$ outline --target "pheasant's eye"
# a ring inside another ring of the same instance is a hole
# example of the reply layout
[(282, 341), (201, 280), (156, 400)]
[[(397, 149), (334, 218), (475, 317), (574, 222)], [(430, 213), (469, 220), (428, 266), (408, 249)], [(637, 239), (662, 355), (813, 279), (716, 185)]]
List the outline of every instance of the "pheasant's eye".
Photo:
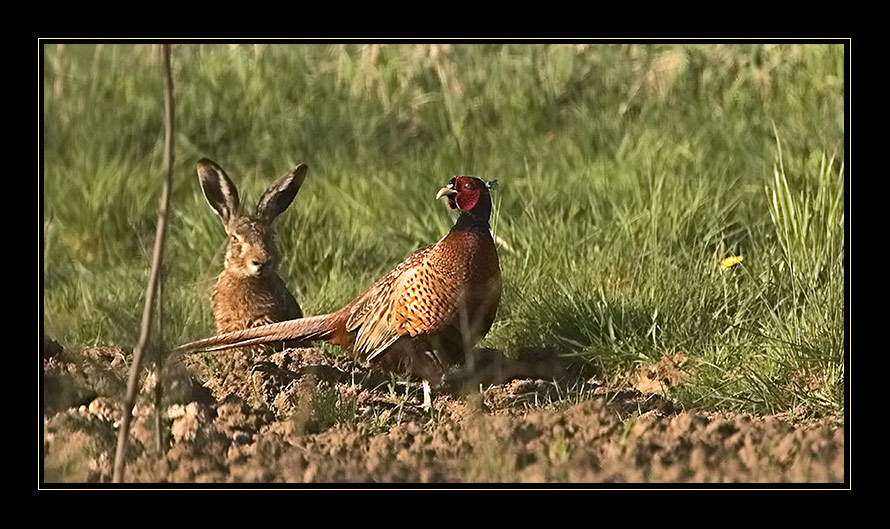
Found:
[(472, 187), (471, 182), (465, 182), (464, 184), (464, 188), (469, 189)]

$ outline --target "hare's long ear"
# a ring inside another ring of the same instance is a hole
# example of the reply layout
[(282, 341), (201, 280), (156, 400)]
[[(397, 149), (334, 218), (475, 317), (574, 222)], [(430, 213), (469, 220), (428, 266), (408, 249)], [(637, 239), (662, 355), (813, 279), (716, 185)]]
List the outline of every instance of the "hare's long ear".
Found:
[(232, 218), (238, 214), (240, 204), (237, 189), (222, 168), (209, 159), (203, 158), (198, 162), (197, 171), (202, 190), (209, 204), (217, 213), (225, 225)]
[(259, 201), (257, 208), (257, 217), (268, 222), (270, 222), (284, 211), (292, 202), (297, 194), (307, 175), (308, 167), (306, 164), (299, 164), (293, 169), (272, 183), (262, 196)]

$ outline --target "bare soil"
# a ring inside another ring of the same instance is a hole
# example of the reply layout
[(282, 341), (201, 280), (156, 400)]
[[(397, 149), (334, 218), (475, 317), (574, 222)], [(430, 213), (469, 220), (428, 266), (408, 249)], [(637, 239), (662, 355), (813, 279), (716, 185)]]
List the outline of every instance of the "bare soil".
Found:
[[(494, 350), (477, 350), (471, 375), (456, 372), (434, 394), (433, 410), (422, 411), (419, 383), (392, 375), (371, 371), (322, 349), (287, 349), (256, 364), (242, 357), (218, 355), (212, 362), (192, 357), (163, 369), (159, 406), (155, 406), (157, 373), (146, 368), (141, 396), (134, 410), (126, 482), (179, 483), (403, 483), (706, 483), (828, 483), (845, 481), (844, 418), (834, 417), (805, 421), (786, 416), (756, 416), (678, 407), (664, 396), (666, 388), (684, 382), (685, 356), (675, 355), (631, 375), (627, 387), (610, 387), (579, 367), (565, 364), (549, 350), (527, 350), (511, 361)], [(47, 340), (43, 352), (44, 481), (49, 482), (110, 482), (128, 366), (120, 348), (100, 347), (71, 352)], [(158, 446), (157, 423), (162, 435)]]

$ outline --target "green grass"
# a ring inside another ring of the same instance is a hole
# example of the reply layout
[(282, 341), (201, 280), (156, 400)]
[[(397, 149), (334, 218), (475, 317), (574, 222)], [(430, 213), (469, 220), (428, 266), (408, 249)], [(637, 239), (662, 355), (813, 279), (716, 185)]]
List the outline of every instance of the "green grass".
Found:
[[(266, 185), (299, 161), (310, 164), (309, 177), (292, 207), (278, 221), (278, 244), (284, 257), (280, 269), (308, 315), (338, 309), (415, 249), (441, 238), (454, 218), (433, 196), (454, 173), (499, 179), (492, 228), (509, 246), (499, 248), (506, 288), (498, 317), (483, 345), (512, 351), (521, 346), (550, 345), (593, 364), (608, 378), (681, 350), (690, 356), (691, 382), (673, 389), (671, 397), (687, 405), (765, 413), (796, 410), (815, 415), (843, 411), (844, 61), (842, 45), (484, 44), (467, 45), (175, 45), (172, 54), (176, 104), (176, 157), (164, 281), (164, 342), (173, 345), (212, 333), (209, 294), (222, 265), (224, 232), (196, 185), (195, 162), (204, 155), (220, 163), (238, 184), (243, 202), (253, 205)], [(149, 264), (162, 171), (163, 107), (158, 47), (71, 45), (44, 49), (44, 330), (67, 346), (136, 343)], [(718, 262), (729, 255), (744, 255), (743, 264), (721, 272)]]

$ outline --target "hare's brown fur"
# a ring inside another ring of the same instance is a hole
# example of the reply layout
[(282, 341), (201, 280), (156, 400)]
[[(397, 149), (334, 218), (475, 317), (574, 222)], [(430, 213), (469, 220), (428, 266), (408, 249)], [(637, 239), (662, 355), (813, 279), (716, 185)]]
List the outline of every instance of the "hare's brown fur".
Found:
[[(210, 205), (222, 219), (228, 238), (224, 267), (213, 290), (212, 301), (216, 332), (219, 334), (275, 322), (302, 317), (300, 306), (276, 271), (278, 257), (274, 239), (273, 222), (293, 201), (307, 172), (306, 166), (301, 164), (271, 184), (260, 200), (255, 215), (245, 216), (241, 214), (237, 189), (222, 169), (211, 160), (203, 159), (198, 163), (198, 174), (202, 189)], [(247, 348), (253, 357), (263, 356), (288, 344), (271, 344)]]

